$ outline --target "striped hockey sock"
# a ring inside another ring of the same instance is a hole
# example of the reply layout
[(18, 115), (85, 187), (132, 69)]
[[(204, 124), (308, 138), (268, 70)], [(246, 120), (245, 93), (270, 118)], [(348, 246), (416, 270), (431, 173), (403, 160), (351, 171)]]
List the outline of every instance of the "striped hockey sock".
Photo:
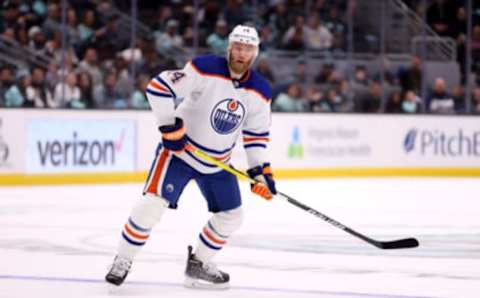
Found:
[(141, 248), (146, 242), (149, 237), (152, 228), (144, 228), (134, 222), (134, 220), (130, 217), (127, 222), (124, 226), (122, 233), (122, 238), (119, 245), (119, 255), (120, 255), (129, 259), (132, 260), (136, 254), (140, 251)]
[(205, 263), (209, 261), (226, 243), (228, 236), (220, 234), (215, 228), (209, 220), (204, 227), (199, 235), (199, 239), (197, 247), (195, 254), (196, 258)]

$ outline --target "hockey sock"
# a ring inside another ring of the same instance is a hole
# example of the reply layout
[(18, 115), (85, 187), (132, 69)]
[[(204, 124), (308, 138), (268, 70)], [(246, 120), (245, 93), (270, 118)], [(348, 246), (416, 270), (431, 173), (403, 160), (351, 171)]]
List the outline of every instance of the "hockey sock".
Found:
[(122, 236), (118, 248), (118, 255), (131, 260), (135, 257), (146, 242), (154, 225), (160, 220), (163, 213), (168, 205), (167, 201), (160, 197), (155, 196), (151, 194), (146, 194), (144, 197), (136, 202), (129, 217), (122, 230)]
[(195, 257), (199, 260), (205, 263), (210, 261), (216, 254), (227, 242), (228, 237), (236, 230), (240, 227), (242, 220), (242, 210), (240, 207), (235, 209), (223, 212), (215, 213), (203, 228), (199, 236), (197, 247), (195, 251)]

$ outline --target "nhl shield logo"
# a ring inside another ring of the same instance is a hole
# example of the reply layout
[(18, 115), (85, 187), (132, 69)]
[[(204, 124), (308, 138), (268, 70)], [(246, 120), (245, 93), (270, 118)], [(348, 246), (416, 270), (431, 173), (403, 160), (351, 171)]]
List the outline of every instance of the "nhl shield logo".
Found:
[(232, 133), (235, 129), (239, 127), (245, 115), (245, 109), (242, 103), (236, 100), (231, 98), (226, 98), (228, 99), (221, 100), (213, 109), (211, 116), (211, 124), (214, 130), (218, 133), (223, 134), (227, 134)]

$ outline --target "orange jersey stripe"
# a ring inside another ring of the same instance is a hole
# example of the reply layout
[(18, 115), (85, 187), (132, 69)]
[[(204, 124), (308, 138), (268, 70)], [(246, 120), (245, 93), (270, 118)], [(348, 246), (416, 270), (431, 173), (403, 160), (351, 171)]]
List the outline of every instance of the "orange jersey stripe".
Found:
[(162, 91), (170, 93), (170, 91), (165, 88), (155, 81), (153, 80), (151, 80), (150, 83), (150, 85), (157, 89), (161, 90)]
[(223, 240), (219, 240), (214, 237), (207, 229), (208, 228), (204, 227), (203, 232), (207, 237), (208, 239), (217, 244), (221, 244), (222, 245), (226, 243), (227, 242)]
[(158, 163), (154, 170), (154, 174), (148, 187), (146, 192), (148, 193), (157, 194), (157, 189), (159, 180), (161, 176), (163, 168), (164, 168), (166, 160), (167, 159), (169, 155), (169, 151), (165, 149), (163, 149)]
[(137, 233), (136, 233), (129, 228), (128, 224), (125, 224), (125, 229), (129, 235), (134, 237), (140, 240), (144, 240), (148, 239), (149, 235), (145, 236), (141, 235)]
[(225, 155), (226, 156), (219, 157), (215, 157), (213, 158), (219, 161), (222, 161), (228, 159), (230, 157), (231, 153), (231, 152)]

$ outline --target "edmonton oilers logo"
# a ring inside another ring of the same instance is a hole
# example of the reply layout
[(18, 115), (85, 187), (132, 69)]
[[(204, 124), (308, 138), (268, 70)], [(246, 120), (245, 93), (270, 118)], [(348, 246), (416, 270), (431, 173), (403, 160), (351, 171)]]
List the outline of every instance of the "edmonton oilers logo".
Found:
[(214, 129), (217, 133), (224, 134), (228, 134), (234, 131), (239, 126), (243, 119), (245, 115), (245, 109), (243, 105), (238, 101), (232, 98), (228, 98), (219, 102), (213, 109), (211, 116), (211, 124)]

